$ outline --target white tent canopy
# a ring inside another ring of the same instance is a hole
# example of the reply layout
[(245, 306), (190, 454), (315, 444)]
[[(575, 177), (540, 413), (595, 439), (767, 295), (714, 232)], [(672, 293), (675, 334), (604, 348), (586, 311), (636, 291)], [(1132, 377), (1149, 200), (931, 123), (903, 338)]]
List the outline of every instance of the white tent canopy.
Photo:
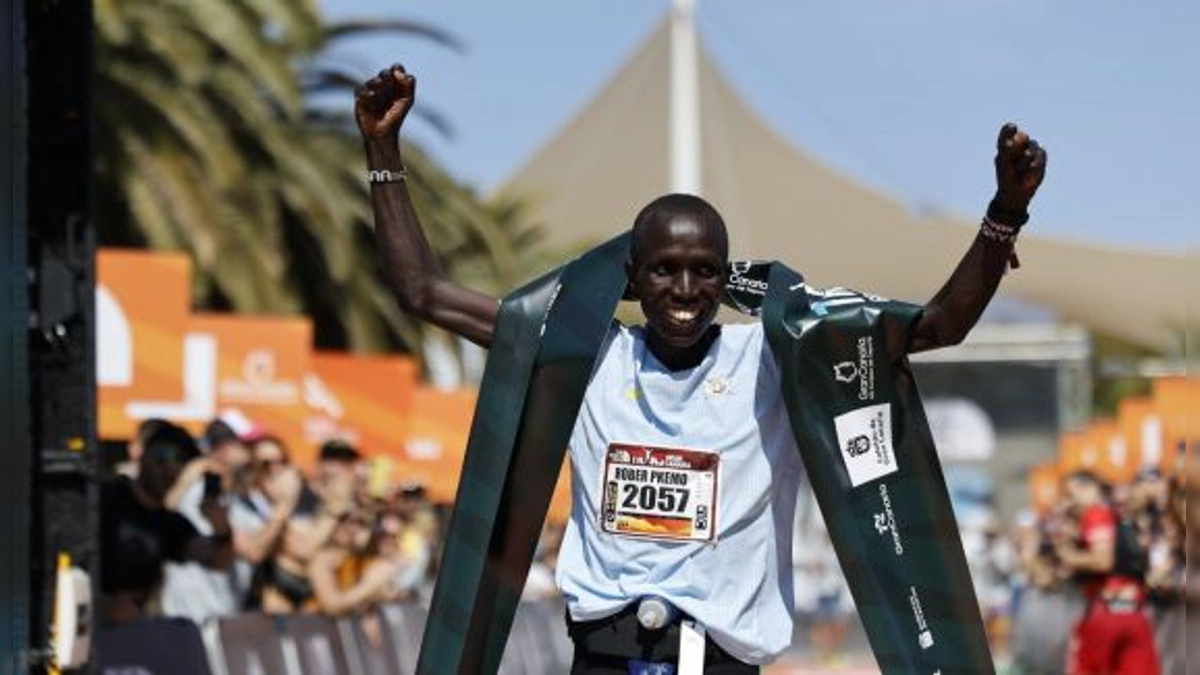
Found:
[[(817, 285), (842, 285), (916, 302), (933, 295), (975, 235), (977, 223), (965, 218), (914, 216), (897, 202), (839, 175), (788, 143), (754, 113), (723, 78), (700, 43), (699, 52), (699, 89), (703, 196), (718, 208), (729, 227), (734, 258), (782, 259)], [(508, 180), (503, 189), (531, 197), (550, 244), (564, 247), (602, 241), (628, 226), (639, 208), (670, 188), (669, 143), (670, 24), (665, 20), (586, 108)], [(1017, 245), (1023, 266), (1003, 281), (1003, 294), (1049, 307), (1063, 318), (1156, 350), (1176, 352), (1185, 320), (1188, 259), (1182, 254), (1131, 251), (1048, 239), (1029, 231)]]

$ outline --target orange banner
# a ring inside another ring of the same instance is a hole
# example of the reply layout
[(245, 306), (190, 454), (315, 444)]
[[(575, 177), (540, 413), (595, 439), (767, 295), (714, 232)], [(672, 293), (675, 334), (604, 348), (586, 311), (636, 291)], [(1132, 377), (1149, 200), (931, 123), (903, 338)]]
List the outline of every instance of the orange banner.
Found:
[(1096, 471), (1099, 460), (1099, 454), (1089, 433), (1085, 430), (1063, 433), (1059, 440), (1059, 460), (1058, 464), (1061, 472), (1064, 476), (1081, 469)]
[(1030, 497), (1031, 505), (1040, 514), (1046, 514), (1059, 499), (1061, 474), (1058, 466), (1054, 464), (1045, 464), (1032, 467), (1028, 474), (1029, 478)]
[(315, 447), (332, 438), (340, 438), (352, 444), (369, 457), (389, 457), (395, 466), (407, 460), (404, 445), (418, 377), (418, 366), (411, 358), (383, 356), (362, 356), (319, 351), (311, 356), (312, 371), (304, 379), (304, 398), (307, 408), (304, 423), (306, 442)]
[[(477, 397), (476, 392), (467, 390), (446, 392), (428, 388), (417, 388), (413, 393), (413, 402), (405, 446), (407, 461), (399, 467), (401, 481), (412, 481), (426, 485), (434, 501), (452, 502), (456, 493)], [(564, 461), (547, 517), (556, 522), (564, 522), (569, 516), (571, 504), (569, 468)]]
[(417, 482), (426, 486), (435, 501), (451, 502), (455, 495), (477, 396), (477, 392), (468, 390), (442, 391), (418, 386), (413, 392), (411, 412), (405, 446), (406, 461), (402, 469), (401, 480)]
[[(287, 443), (293, 459), (301, 466), (310, 467), (317, 449), (306, 441), (303, 431), (303, 378), (310, 370), (312, 327), (309, 319), (294, 317), (259, 317), (219, 314), (194, 314), (190, 321), (188, 338), (192, 340), (211, 340), (214, 351), (210, 354), (188, 354), (201, 362), (188, 365), (212, 374), (210, 391), (214, 391), (216, 414), (241, 414), (266, 431), (280, 437)], [(206, 419), (182, 419), (199, 427), (213, 416), (208, 415)]]
[(1152, 466), (1163, 467), (1168, 456), (1162, 417), (1152, 399), (1143, 397), (1135, 397), (1122, 400), (1118, 403), (1117, 421), (1126, 444), (1137, 461), (1139, 468)]
[(1112, 484), (1126, 483), (1132, 481), (1138, 471), (1138, 457), (1131, 451), (1119, 426), (1115, 421), (1108, 419), (1094, 421), (1088, 432), (1091, 438), (1091, 445), (1098, 452), (1097, 473), (1105, 480)]
[[(424, 484), (435, 501), (450, 502), (455, 495), (477, 395), (471, 390), (444, 392), (418, 386), (418, 365), (404, 357), (311, 352), (312, 324), (306, 317), (262, 317), (190, 312), (191, 261), (182, 254), (104, 249), (97, 256), (97, 345), (98, 433), (103, 440), (129, 439), (143, 419), (158, 417), (173, 421), (198, 434), (212, 418), (231, 414), (284, 440), (298, 466), (311, 469), (321, 442), (337, 436), (350, 442), (372, 459), (371, 482), (382, 492), (390, 482)], [(569, 472), (563, 468), (551, 507), (551, 519), (564, 521), (570, 511)]]
[(96, 262), (96, 349), (98, 432), (100, 438), (108, 440), (126, 439), (133, 434), (140, 420), (128, 410), (139, 401), (178, 400), (184, 395), (184, 335), (190, 311), (191, 262), (185, 255), (107, 249), (98, 252)]
[(1200, 380), (1177, 377), (1167, 377), (1154, 380), (1152, 391), (1152, 397), (1158, 412), (1162, 415), (1166, 445), (1164, 456), (1164, 468), (1170, 472), (1182, 471), (1185, 448), (1191, 447), (1194, 451), (1200, 444)]

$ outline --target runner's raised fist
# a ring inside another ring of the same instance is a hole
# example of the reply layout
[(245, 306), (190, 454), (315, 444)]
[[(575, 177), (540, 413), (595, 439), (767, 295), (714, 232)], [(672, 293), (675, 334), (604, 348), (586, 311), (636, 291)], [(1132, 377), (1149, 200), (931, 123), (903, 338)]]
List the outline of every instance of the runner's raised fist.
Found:
[(394, 137), (398, 132), (406, 116), (413, 106), (415, 99), (416, 80), (399, 64), (394, 64), (366, 82), (355, 91), (355, 115), (360, 131), (365, 138)]
[(1001, 127), (997, 143), (997, 153), (994, 160), (997, 184), (995, 204), (1005, 211), (1020, 214), (1026, 213), (1029, 204), (1044, 178), (1048, 157), (1045, 149), (1015, 124), (1010, 122)]

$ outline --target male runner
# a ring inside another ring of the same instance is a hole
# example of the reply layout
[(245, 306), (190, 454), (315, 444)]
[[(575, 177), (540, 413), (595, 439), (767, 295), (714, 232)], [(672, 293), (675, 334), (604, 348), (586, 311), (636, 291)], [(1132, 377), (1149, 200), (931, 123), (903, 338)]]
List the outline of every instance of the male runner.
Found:
[[(715, 209), (697, 196), (666, 195), (646, 206), (635, 218), (628, 271), (629, 285), (645, 316), (645, 326), (627, 327), (614, 322), (601, 350), (571, 438), (573, 508), (560, 555), (557, 579), (568, 605), (570, 632), (577, 646), (572, 673), (612, 673), (647, 672), (678, 659), (681, 618), (691, 618), (706, 628), (705, 673), (755, 673), (787, 648), (792, 635), (791, 537), (795, 499), (803, 471), (780, 395), (779, 376), (760, 323), (722, 326), (714, 323), (725, 283), (729, 249), (725, 225)], [(370, 169), (377, 238), (391, 285), (406, 312), (489, 348), (500, 303), (493, 297), (454, 284), (442, 271), (426, 239), (408, 193), (398, 132), (415, 99), (415, 79), (397, 64), (366, 82), (357, 92), (355, 109)], [(911, 344), (898, 347), (894, 356), (959, 343), (975, 323), (999, 285), (1029, 204), (1044, 175), (1047, 153), (1011, 123), (1001, 130), (996, 161), (998, 188), (980, 232), (951, 276), (917, 320)], [(623, 529), (601, 519), (601, 471), (620, 477), (621, 500), (685, 503), (712, 515), (709, 532), (676, 532), (656, 522), (626, 523)], [(668, 477), (612, 465), (623, 453), (664, 453), (687, 460), (697, 484), (669, 485)], [(661, 596), (674, 610), (666, 627), (647, 631), (635, 616), (640, 599)]]

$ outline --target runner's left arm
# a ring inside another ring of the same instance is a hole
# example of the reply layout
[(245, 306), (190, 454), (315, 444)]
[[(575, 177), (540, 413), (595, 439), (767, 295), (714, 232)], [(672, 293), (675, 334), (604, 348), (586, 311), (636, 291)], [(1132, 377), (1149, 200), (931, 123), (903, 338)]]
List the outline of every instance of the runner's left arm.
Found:
[(1003, 125), (999, 135), (995, 163), (997, 183), (996, 194), (988, 208), (988, 218), (966, 253), (945, 284), (926, 305), (915, 327), (908, 351), (913, 353), (953, 345), (962, 341), (975, 324), (994, 294), (1013, 254), (1013, 243), (1020, 228), (1028, 218), (1028, 206), (1044, 177), (1047, 160), (1046, 150), (1013, 123)]

